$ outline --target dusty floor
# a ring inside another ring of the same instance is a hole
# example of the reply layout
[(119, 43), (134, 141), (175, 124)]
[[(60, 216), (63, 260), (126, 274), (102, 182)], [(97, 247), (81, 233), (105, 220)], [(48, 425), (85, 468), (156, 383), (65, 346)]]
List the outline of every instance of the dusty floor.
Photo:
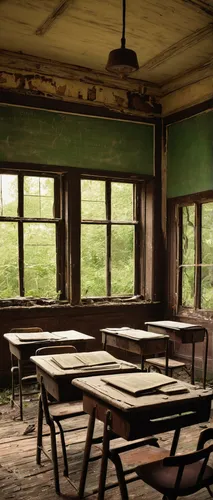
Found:
[[(19, 500), (33, 500), (37, 498), (41, 500), (52, 500), (60, 498), (54, 492), (52, 465), (50, 461), (42, 454), (42, 465), (38, 466), (35, 461), (36, 441), (37, 400), (31, 401), (25, 398), (24, 409), (24, 421), (20, 422), (18, 416), (18, 408), (11, 409), (9, 404), (0, 404), (0, 500), (12, 499)], [(63, 472), (60, 443), (58, 441), (61, 492), (64, 499), (70, 500), (78, 498), (77, 493), (80, 475), (88, 417), (85, 415), (65, 422), (64, 428), (72, 430), (66, 433), (66, 440), (69, 465), (70, 481), (63, 477)], [(194, 426), (182, 430), (179, 443), (178, 452), (187, 452), (195, 449), (198, 437), (203, 428), (213, 426), (213, 417), (208, 423)], [(145, 499), (161, 500), (162, 496), (138, 480), (128, 484), (129, 498), (134, 500)], [(97, 496), (97, 490), (100, 460), (98, 460), (89, 464), (89, 473), (86, 488), (86, 495), (89, 500), (95, 500)], [(107, 483), (110, 487), (105, 494), (105, 500), (116, 500), (120, 499), (119, 489), (116, 485), (116, 476), (113, 464), (109, 463), (107, 479)], [(158, 436), (160, 446), (169, 449), (171, 444), (173, 433), (169, 432)], [(206, 500), (210, 498), (206, 489), (190, 497), (195, 500)], [(46, 447), (50, 450), (50, 443), (48, 427), (44, 426), (46, 435), (44, 439)], [(96, 426), (96, 435), (102, 435), (102, 424), (98, 422)], [(35, 428), (27, 435), (23, 434), (29, 424), (34, 424)], [(94, 446), (92, 454), (98, 455), (101, 450)]]

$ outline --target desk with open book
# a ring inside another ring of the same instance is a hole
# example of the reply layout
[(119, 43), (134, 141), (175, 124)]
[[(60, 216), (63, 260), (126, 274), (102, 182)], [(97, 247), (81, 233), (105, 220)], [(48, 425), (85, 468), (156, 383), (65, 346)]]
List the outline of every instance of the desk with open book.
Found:
[(171, 454), (175, 454), (181, 428), (207, 421), (210, 416), (212, 391), (200, 389), (196, 387), (156, 373), (138, 373), (125, 376), (126, 375), (97, 376), (74, 379), (73, 384), (83, 392), (83, 408), (90, 416), (79, 492), (79, 497), (83, 498), (87, 473), (88, 461), (90, 454), (95, 419), (104, 422), (103, 449), (100, 475), (98, 500), (103, 500), (104, 496), (107, 465), (110, 449), (110, 440), (113, 433), (129, 441), (164, 432), (175, 430), (171, 451)]
[(125, 327), (121, 328), (106, 328), (101, 330), (102, 334), (102, 342), (104, 350), (106, 350), (108, 346), (118, 348), (127, 352), (131, 352), (137, 354), (141, 356), (141, 366), (142, 372), (144, 369), (144, 362), (146, 358), (158, 354), (163, 353), (165, 354), (166, 362), (165, 373), (168, 374), (168, 358), (169, 354), (168, 349), (169, 336), (165, 334), (152, 333), (142, 330)]

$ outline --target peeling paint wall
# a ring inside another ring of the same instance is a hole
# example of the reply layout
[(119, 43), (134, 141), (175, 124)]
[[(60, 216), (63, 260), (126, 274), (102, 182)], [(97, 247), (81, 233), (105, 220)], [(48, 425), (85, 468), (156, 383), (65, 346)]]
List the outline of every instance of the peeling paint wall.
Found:
[(161, 112), (161, 108), (155, 97), (147, 95), (145, 100), (143, 94), (139, 91), (140, 87), (138, 84), (137, 100), (134, 100), (134, 105), (132, 105), (131, 93), (136, 92), (127, 89), (110, 87), (109, 85), (92, 84), (82, 81), (82, 79), (71, 79), (53, 76), (47, 76), (39, 73), (33, 74), (22, 70), (14, 71), (10, 69), (0, 68), (0, 89), (11, 90), (30, 95), (38, 95), (44, 97), (55, 98), (69, 102), (79, 102), (96, 106), (104, 106), (112, 110), (139, 116), (158, 116)]

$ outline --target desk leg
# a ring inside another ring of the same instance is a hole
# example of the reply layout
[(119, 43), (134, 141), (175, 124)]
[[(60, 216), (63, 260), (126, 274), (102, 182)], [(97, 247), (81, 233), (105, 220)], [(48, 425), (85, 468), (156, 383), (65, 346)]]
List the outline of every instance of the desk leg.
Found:
[(175, 455), (178, 444), (180, 433), (181, 429), (179, 428), (178, 427), (175, 431), (173, 438), (172, 444), (170, 452), (170, 456), (174, 456)]
[(206, 385), (207, 369), (208, 353), (208, 332), (205, 328), (205, 344), (204, 342), (205, 347), (204, 364), (203, 381), (203, 387), (205, 390)]
[(18, 367), (19, 383), (19, 397), (20, 413), (20, 419), (23, 420), (23, 409), (22, 392), (22, 369), (21, 360), (18, 360)]
[(109, 451), (110, 431), (110, 427), (111, 413), (109, 410), (106, 412), (106, 416), (104, 426), (103, 443), (103, 447), (101, 465), (100, 476), (99, 485), (98, 500), (102, 500), (104, 499), (105, 487), (107, 470)]
[(193, 340), (192, 345), (192, 364), (191, 379), (191, 384), (194, 385), (194, 373), (195, 357), (195, 343)]
[(39, 398), (38, 415), (37, 435), (37, 445), (36, 458), (36, 462), (39, 466), (41, 464), (41, 460), (42, 442), (42, 435), (43, 417), (43, 410), (41, 394), (40, 394)]
[(104, 333), (104, 337), (103, 350), (106, 350), (107, 342), (107, 335), (108, 334)]
[(144, 371), (144, 357), (145, 356), (141, 355), (141, 371)]
[(169, 358), (169, 337), (166, 341), (166, 351), (165, 355), (166, 359), (165, 370), (165, 375), (168, 375)]
[(92, 444), (92, 440), (94, 431), (95, 419), (96, 408), (94, 406), (92, 413), (89, 418), (89, 422), (88, 427), (86, 440), (85, 445), (85, 449), (84, 453), (82, 470), (81, 475), (79, 487), (79, 498), (83, 498), (87, 474), (89, 458)]

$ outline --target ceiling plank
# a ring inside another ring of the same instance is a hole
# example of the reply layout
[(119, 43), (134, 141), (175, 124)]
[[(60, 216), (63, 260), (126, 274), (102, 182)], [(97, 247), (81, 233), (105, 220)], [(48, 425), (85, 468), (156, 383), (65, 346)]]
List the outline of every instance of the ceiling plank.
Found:
[(190, 5), (198, 10), (198, 9), (203, 12), (212, 17), (213, 17), (213, 6), (208, 3), (208, 2), (201, 0), (183, 0), (184, 4), (185, 3), (191, 4)]
[(152, 70), (166, 62), (169, 59), (189, 49), (202, 40), (213, 34), (213, 24), (211, 23), (204, 27), (198, 30), (183, 38), (166, 49), (145, 63), (144, 65), (140, 66), (139, 70), (144, 69), (148, 70)]
[(170, 93), (192, 84), (201, 82), (204, 78), (205, 79), (209, 77), (213, 77), (213, 59), (207, 61), (203, 64), (189, 71), (181, 73), (174, 78), (163, 84), (161, 88), (162, 95), (164, 96)]
[(36, 29), (35, 34), (39, 36), (43, 36), (52, 26), (55, 21), (65, 12), (70, 5), (72, 0), (62, 0), (55, 8), (52, 12), (40, 26)]

